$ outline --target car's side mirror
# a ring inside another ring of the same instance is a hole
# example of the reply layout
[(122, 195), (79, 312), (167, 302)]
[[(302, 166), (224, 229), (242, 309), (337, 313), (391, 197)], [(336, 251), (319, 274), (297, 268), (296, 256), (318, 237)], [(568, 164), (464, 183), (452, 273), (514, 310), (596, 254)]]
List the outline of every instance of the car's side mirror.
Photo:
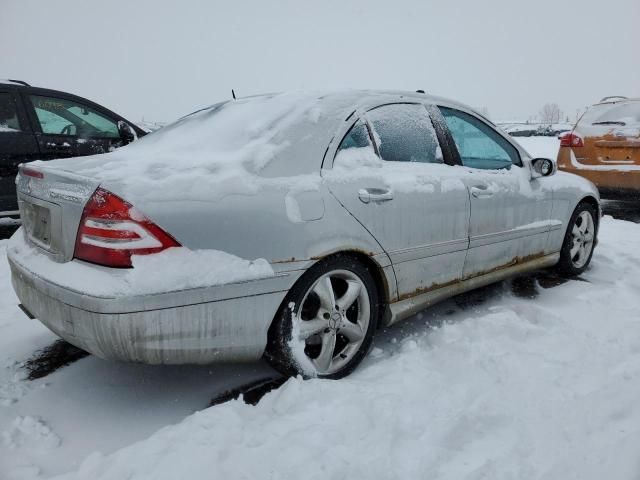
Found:
[(547, 158), (536, 158), (531, 161), (532, 173), (532, 178), (546, 177), (552, 175), (556, 172), (556, 167), (555, 163), (551, 160)]
[(123, 141), (125, 145), (130, 143), (137, 139), (136, 133), (130, 125), (124, 121), (120, 120), (117, 125), (120, 137)]

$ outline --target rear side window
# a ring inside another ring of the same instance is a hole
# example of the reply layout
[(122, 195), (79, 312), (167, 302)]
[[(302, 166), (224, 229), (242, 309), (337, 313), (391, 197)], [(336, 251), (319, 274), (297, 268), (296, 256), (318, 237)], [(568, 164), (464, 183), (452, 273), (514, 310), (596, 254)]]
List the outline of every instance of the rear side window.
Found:
[(508, 169), (513, 165), (521, 166), (521, 160), (516, 148), (491, 127), (475, 117), (464, 112), (457, 110), (443, 107), (439, 107), (445, 119), (458, 151), (463, 165), (468, 167), (488, 170), (499, 169)]
[(362, 148), (371, 146), (368, 131), (366, 125), (360, 120), (354, 124), (343, 139), (339, 147), (338, 152), (353, 148)]
[(375, 108), (367, 113), (367, 117), (373, 127), (375, 140), (377, 144), (380, 156), (383, 160), (398, 162), (443, 163), (443, 159), (435, 131), (428, 113), (423, 105), (413, 104), (392, 104)]
[(0, 133), (5, 133), (10, 132), (21, 131), (21, 129), (18, 117), (17, 107), (11, 94), (7, 93), (0, 93)]
[(116, 121), (83, 104), (65, 99), (40, 96), (30, 96), (34, 108), (43, 133), (48, 134), (62, 134), (83, 137), (116, 138), (120, 137)]

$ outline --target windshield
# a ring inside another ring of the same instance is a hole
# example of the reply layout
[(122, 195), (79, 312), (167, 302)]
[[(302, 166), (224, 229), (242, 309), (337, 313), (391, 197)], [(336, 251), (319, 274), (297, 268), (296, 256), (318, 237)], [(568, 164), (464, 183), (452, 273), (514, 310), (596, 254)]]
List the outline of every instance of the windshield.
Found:
[(591, 107), (583, 116), (581, 123), (585, 125), (613, 125), (628, 126), (633, 125), (635, 126), (640, 125), (640, 101), (610, 104), (602, 104)]

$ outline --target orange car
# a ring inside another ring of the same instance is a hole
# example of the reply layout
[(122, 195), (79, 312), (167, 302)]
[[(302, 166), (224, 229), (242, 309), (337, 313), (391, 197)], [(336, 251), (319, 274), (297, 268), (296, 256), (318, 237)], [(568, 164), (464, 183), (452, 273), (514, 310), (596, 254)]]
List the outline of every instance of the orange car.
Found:
[(588, 109), (579, 120), (572, 131), (562, 136), (557, 162), (559, 169), (582, 176), (592, 181), (598, 188), (603, 197), (640, 196), (640, 98), (630, 99), (623, 97), (607, 97)]

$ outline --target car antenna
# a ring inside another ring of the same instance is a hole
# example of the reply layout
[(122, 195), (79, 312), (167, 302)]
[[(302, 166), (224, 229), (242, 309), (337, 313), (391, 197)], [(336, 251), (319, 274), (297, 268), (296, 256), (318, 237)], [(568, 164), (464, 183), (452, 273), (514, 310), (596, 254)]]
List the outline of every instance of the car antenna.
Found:
[(234, 100), (236, 100), (236, 96), (233, 88), (232, 91), (232, 96)]

